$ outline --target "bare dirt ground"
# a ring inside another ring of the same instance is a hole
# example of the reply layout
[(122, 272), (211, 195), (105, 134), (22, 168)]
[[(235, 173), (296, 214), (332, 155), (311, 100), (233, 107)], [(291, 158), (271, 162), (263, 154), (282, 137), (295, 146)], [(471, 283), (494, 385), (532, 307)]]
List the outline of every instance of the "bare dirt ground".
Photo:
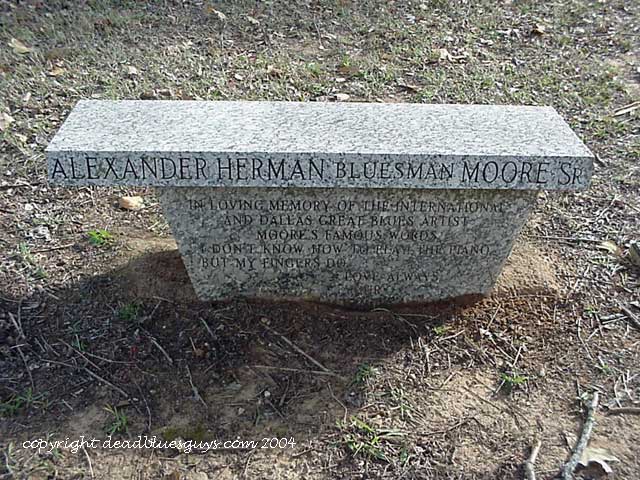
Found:
[[(76, 479), (387, 478), (524, 479), (524, 463), (538, 438), (542, 445), (535, 467), (538, 480), (557, 477), (585, 421), (585, 404), (597, 391), (600, 399), (590, 446), (611, 460), (608, 477), (593, 464), (582, 478), (640, 479), (640, 289), (640, 267), (631, 242), (640, 240), (640, 219), (638, 2), (623, 1), (383, 2), (93, 2), (0, 0), (0, 467), (0, 478)], [(202, 303), (196, 302), (152, 190), (50, 188), (46, 182), (43, 149), (77, 100), (82, 99), (267, 99), (290, 100), (542, 104), (555, 106), (598, 156), (592, 189), (576, 194), (543, 194), (493, 295), (470, 305), (445, 304), (387, 310), (351, 311), (324, 305), (256, 302)], [(45, 453), (23, 447), (25, 439), (106, 438), (111, 432), (113, 440), (134, 440), (140, 435), (183, 441), (287, 439), (283, 448), (224, 448), (205, 453), (175, 449), (57, 448)], [(117, 198), (125, 194), (143, 195), (147, 207), (135, 212), (118, 209)], [(109, 231), (111, 238), (90, 240), (90, 230)]]

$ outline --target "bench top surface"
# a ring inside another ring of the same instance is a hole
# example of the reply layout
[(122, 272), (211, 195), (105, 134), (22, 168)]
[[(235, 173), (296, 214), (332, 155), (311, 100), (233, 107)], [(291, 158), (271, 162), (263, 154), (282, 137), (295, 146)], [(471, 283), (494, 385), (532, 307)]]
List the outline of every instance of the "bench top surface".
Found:
[(172, 101), (87, 101), (78, 103), (47, 148), (48, 153), (77, 152), (143, 152), (274, 153), (359, 154), (457, 157), (462, 156), (492, 156), (522, 159), (552, 157), (590, 159), (594, 156), (552, 107), (476, 105), (289, 102)]

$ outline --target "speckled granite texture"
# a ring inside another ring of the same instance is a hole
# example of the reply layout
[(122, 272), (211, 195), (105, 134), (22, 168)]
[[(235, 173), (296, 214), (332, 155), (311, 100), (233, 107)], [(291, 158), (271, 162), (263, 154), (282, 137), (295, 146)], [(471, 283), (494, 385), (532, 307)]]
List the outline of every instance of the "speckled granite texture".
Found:
[(200, 298), (217, 300), (239, 295), (262, 298), (294, 298), (363, 306), (439, 300), (467, 294), (483, 294), (492, 287), (533, 204), (536, 193), (527, 191), (393, 190), (334, 189), (163, 188), (158, 190), (165, 215), (171, 226), (196, 292)]
[(50, 182), (62, 185), (140, 185), (173, 186), (398, 188), (435, 189), (476, 189), (574, 190), (588, 187), (593, 167), (593, 155), (551, 107), (507, 106), (339, 103), (145, 101), (81, 101), (76, 106), (46, 150)]
[(199, 298), (217, 300), (237, 296), (308, 299), (363, 306), (439, 300), (469, 294), (484, 294), (492, 287), (540, 190), (580, 190), (589, 185), (593, 168), (593, 155), (555, 111), (548, 107), (343, 103), (131, 101), (80, 101), (46, 150), (50, 183), (62, 185), (158, 185), (158, 194)]

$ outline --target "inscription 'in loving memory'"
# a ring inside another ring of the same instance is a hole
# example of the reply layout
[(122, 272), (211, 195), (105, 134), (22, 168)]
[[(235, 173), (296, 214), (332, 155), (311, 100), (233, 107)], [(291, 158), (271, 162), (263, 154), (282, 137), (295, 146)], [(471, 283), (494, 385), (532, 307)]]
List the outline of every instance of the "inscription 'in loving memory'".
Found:
[(573, 185), (582, 183), (586, 174), (582, 167), (568, 161), (551, 162), (547, 161), (530, 162), (524, 161), (465, 160), (456, 162), (410, 161), (394, 161), (370, 160), (366, 161), (332, 160), (317, 158), (300, 159), (222, 158), (208, 158), (185, 156), (177, 158), (144, 156), (138, 158), (85, 156), (81, 158), (73, 157), (51, 159), (50, 179), (59, 181), (72, 180), (135, 181), (195, 181), (236, 182), (313, 181), (320, 182), (332, 180), (360, 181), (387, 180), (392, 181), (457, 182), (468, 184), (545, 185), (555, 178), (558, 185)]
[[(353, 200), (347, 198), (334, 200), (289, 198), (267, 199), (216, 198), (203, 196), (188, 198), (188, 211), (198, 212), (208, 218), (207, 211), (216, 214), (218, 228), (226, 232), (233, 232), (236, 227), (242, 228), (244, 233), (241, 239), (234, 239), (234, 234), (221, 242), (211, 239), (205, 242), (199, 241), (196, 249), (187, 254), (188, 261), (195, 263), (200, 269), (225, 269), (251, 271), (330, 267), (337, 281), (340, 277), (370, 281), (382, 279), (380, 272), (359, 273), (352, 263), (360, 264), (366, 256), (376, 263), (376, 258), (448, 256), (488, 256), (492, 247), (481, 242), (460, 244), (451, 233), (481, 215), (508, 215), (508, 206), (503, 202), (491, 202), (471, 200), (458, 202), (411, 199), (399, 199), (391, 200), (379, 198)], [(388, 272), (384, 278), (391, 279)], [(423, 274), (420, 280), (427, 281)]]

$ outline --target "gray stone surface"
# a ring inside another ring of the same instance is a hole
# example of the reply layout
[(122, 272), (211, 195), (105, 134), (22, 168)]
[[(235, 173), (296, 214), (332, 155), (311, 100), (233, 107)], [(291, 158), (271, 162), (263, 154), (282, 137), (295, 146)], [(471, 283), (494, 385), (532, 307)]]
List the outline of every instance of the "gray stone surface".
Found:
[(203, 299), (223, 299), (238, 295), (266, 298), (298, 298), (362, 306), (438, 300), (468, 294), (485, 294), (493, 285), (534, 202), (536, 193), (531, 191), (472, 190), (333, 189), (295, 188), (195, 188), (158, 188), (163, 209), (172, 229), (197, 295)]
[(225, 299), (236, 295), (267, 298), (298, 298), (364, 306), (438, 300), (487, 292), (492, 287), (535, 200), (537, 190), (576, 190), (588, 187), (593, 169), (593, 155), (552, 108), (506, 106), (274, 102), (80, 101), (46, 151), (50, 182), (62, 185), (157, 185), (164, 212), (172, 229), (197, 295), (203, 299)]
[(62, 185), (140, 185), (173, 186), (397, 188), (427, 189), (475, 189), (574, 190), (588, 187), (593, 167), (593, 155), (551, 107), (345, 103), (139, 101), (80, 101), (46, 150), (50, 182)]

